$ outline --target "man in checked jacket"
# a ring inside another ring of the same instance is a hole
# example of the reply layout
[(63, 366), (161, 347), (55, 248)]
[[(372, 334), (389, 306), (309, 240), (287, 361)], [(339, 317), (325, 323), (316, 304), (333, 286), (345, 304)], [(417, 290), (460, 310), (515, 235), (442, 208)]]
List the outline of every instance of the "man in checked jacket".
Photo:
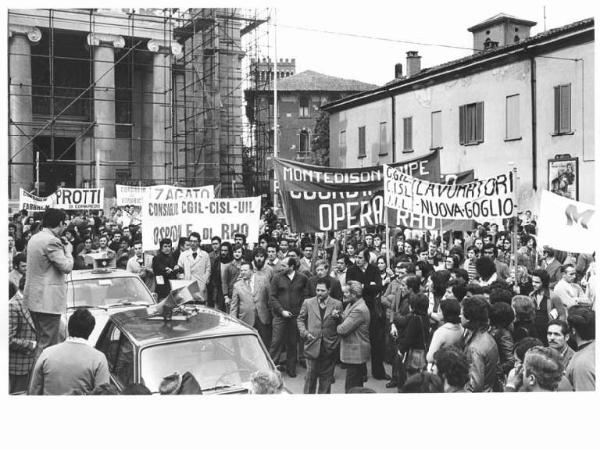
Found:
[(18, 295), (9, 300), (9, 393), (14, 393), (23, 391), (27, 391), (30, 373), (35, 360), (35, 350), (37, 346), (37, 335), (31, 314)]

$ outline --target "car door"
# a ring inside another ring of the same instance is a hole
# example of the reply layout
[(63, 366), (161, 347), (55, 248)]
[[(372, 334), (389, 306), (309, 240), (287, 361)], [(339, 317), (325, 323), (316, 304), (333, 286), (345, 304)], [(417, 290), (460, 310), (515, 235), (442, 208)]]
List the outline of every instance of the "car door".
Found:
[(111, 321), (106, 326), (96, 346), (96, 348), (106, 356), (110, 374), (111, 383), (121, 391), (128, 385), (134, 382), (134, 346), (124, 333)]

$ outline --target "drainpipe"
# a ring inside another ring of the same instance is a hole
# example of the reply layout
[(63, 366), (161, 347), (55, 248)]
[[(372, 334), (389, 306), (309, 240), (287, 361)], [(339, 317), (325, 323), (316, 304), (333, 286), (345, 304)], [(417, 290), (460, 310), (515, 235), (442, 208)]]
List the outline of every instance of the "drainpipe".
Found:
[(396, 112), (394, 95), (392, 93), (391, 98), (391, 111), (392, 133), (392, 163), (396, 163), (396, 150), (395, 152), (396, 146)]
[(531, 97), (531, 117), (532, 139), (532, 187), (534, 191), (537, 191), (537, 114), (536, 91), (536, 69), (535, 56), (531, 55), (530, 58), (530, 75)]

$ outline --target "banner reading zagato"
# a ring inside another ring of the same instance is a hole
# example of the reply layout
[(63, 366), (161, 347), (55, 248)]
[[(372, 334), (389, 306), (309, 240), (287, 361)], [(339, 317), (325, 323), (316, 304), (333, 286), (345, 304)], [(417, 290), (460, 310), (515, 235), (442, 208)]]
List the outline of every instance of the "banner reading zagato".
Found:
[(211, 185), (196, 187), (183, 187), (168, 185), (142, 186), (137, 186), (119, 185), (115, 185), (116, 199), (116, 206), (132, 205), (141, 206), (146, 195), (149, 195), (157, 200), (176, 201), (183, 198), (215, 198), (215, 188)]
[[(275, 158), (274, 162), (284, 212), (292, 230), (298, 232), (314, 232), (347, 229), (381, 224), (385, 224), (383, 190), (383, 166), (350, 169), (321, 167)], [(396, 163), (390, 165), (418, 178), (440, 181), (440, 163), (438, 150), (425, 155)], [(397, 212), (389, 210), (389, 225), (402, 225), (410, 228), (423, 229), (436, 229), (435, 219), (401, 211)]]
[(451, 185), (431, 182), (413, 177), (406, 173), (390, 166), (384, 164), (385, 186), (385, 205), (389, 208), (442, 219), (471, 219), (480, 220), (490, 218), (508, 218), (514, 216), (514, 190), (513, 173), (501, 174), (495, 177), (463, 184), (457, 184)]
[(233, 241), (235, 233), (243, 233), (247, 238), (247, 242), (257, 242), (259, 233), (261, 197), (256, 197), (225, 199), (218, 199), (202, 197), (195, 198), (183, 196), (177, 200), (173, 199), (164, 191), (157, 190), (154, 193), (146, 196), (142, 205), (143, 226), (142, 231), (142, 239), (145, 250), (154, 250), (159, 249), (159, 241), (164, 238), (171, 238), (175, 247), (180, 236), (187, 236), (194, 231), (199, 233), (202, 241), (206, 242), (216, 235), (225, 240)]

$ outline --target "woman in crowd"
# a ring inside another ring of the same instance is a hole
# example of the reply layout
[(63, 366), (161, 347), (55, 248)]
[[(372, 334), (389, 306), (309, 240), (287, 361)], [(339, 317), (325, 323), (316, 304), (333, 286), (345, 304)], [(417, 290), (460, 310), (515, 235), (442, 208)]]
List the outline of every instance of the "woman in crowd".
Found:
[(539, 338), (538, 332), (535, 325), (535, 308), (534, 301), (529, 297), (521, 295), (515, 295), (512, 300), (512, 307), (515, 313), (515, 320), (513, 330), (513, 338), (515, 342), (517, 342), (526, 337), (530, 337)]
[(514, 366), (514, 342), (509, 328), (513, 321), (515, 316), (511, 305), (503, 302), (498, 302), (490, 306), (490, 325), (491, 323), (490, 333), (496, 342), (499, 354), (499, 372), (498, 370), (499, 385), (503, 385), (508, 374)]
[(437, 351), (445, 346), (458, 345), (462, 345), (462, 336), (464, 331), (460, 322), (460, 303), (455, 298), (449, 298), (440, 303), (444, 324), (437, 328), (433, 334), (426, 358), (428, 363), (432, 364), (434, 361), (434, 356)]
[(376, 261), (379, 274), (381, 278), (382, 282), (382, 292), (385, 292), (391, 281), (394, 274), (390, 269), (388, 269), (386, 260), (384, 256), (379, 256)]

